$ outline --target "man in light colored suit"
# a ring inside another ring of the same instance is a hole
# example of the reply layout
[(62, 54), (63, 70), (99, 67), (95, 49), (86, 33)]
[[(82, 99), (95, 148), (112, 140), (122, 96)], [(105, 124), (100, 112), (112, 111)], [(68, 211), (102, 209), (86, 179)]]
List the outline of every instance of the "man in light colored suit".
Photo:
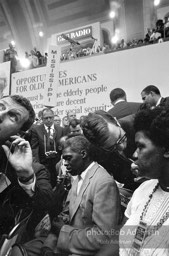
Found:
[[(28, 255), (50, 255), (54, 251), (65, 253), (65, 255), (95, 255), (105, 244), (109, 244), (114, 242), (114, 246), (118, 246), (116, 241), (113, 240), (117, 231), (117, 227), (121, 218), (119, 193), (115, 182), (112, 176), (109, 175), (105, 169), (92, 160), (91, 146), (88, 140), (82, 135), (80, 135), (66, 140), (63, 151), (63, 156), (67, 169), (72, 176), (78, 175), (77, 176), (68, 195), (65, 209), (60, 216), (58, 221), (54, 221), (51, 231), (42, 247), (42, 240), (35, 240), (36, 245), (30, 242), (24, 246)], [(68, 215), (66, 215), (66, 209), (68, 209)]]
[(120, 203), (118, 191), (115, 183), (113, 177), (110, 176), (105, 169), (92, 160), (92, 155), (90, 149), (90, 144), (86, 138), (82, 136), (77, 136), (66, 141), (63, 152), (63, 156), (67, 169), (72, 176), (78, 175), (77, 179), (76, 179), (68, 196), (67, 201), (69, 209), (69, 225), (64, 225), (60, 230), (57, 243), (57, 248), (65, 251), (69, 253), (73, 253), (77, 255), (94, 255), (102, 247), (105, 242), (109, 243), (111, 240), (111, 232), (116, 230), (120, 217)]

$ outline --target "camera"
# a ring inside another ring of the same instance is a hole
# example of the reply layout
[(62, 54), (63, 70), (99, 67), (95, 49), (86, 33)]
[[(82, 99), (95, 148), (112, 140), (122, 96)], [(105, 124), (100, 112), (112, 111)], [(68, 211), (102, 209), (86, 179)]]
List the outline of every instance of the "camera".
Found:
[(59, 152), (53, 151), (49, 151), (45, 152), (46, 157), (49, 158), (55, 158), (58, 153)]

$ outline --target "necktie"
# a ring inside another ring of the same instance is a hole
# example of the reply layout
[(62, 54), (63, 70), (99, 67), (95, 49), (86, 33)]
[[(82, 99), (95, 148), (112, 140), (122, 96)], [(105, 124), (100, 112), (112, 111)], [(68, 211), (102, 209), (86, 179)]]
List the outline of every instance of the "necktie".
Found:
[(46, 145), (47, 151), (50, 151), (50, 132), (51, 128), (49, 126), (47, 130), (49, 130), (47, 132), (47, 136)]
[(47, 133), (50, 138), (50, 135), (51, 127), (48, 127), (48, 132)]

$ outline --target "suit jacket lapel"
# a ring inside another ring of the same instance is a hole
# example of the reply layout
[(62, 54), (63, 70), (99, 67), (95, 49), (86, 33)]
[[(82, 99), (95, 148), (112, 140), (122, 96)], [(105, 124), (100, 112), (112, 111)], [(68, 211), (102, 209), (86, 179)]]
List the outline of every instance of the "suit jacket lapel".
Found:
[(72, 186), (72, 187), (70, 191), (66, 200), (68, 203), (69, 201), (69, 215), (71, 216), (74, 211), (75, 199), (76, 201), (77, 194), (78, 178), (76, 178), (73, 183)]
[(70, 198), (69, 211), (70, 217), (70, 221), (71, 221), (75, 214), (81, 202), (83, 195), (90, 183), (90, 181), (93, 176), (97, 170), (98, 169), (98, 165), (97, 163), (90, 169), (89, 169), (83, 182), (78, 195), (77, 196), (77, 191), (78, 179), (75, 180), (76, 183), (72, 185), (72, 194)]
[(161, 104), (165, 103), (165, 98), (162, 97), (159, 104)]
[(46, 137), (47, 136), (47, 132), (45, 128), (44, 124), (42, 124), (42, 130), (41, 128), (43, 135), (44, 133)]
[[(44, 133), (46, 137), (47, 136), (47, 132), (45, 128), (44, 123), (42, 126), (42, 130), (41, 128), (43, 135)], [(58, 127), (54, 126), (54, 130), (53, 137), (55, 139), (58, 133), (57, 132), (57, 128)]]
[(57, 128), (54, 124), (54, 128), (53, 139), (55, 140), (58, 134), (57, 129)]
[(44, 145), (44, 149), (45, 153), (46, 151), (50, 151), (50, 147), (49, 136), (45, 128), (44, 123), (42, 126), (42, 130)]

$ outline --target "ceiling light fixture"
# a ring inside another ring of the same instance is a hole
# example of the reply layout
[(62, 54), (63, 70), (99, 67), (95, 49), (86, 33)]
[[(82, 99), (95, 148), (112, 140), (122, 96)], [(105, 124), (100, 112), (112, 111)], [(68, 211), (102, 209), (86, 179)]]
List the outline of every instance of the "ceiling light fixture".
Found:
[(159, 0), (154, 0), (154, 6), (158, 6), (159, 5), (161, 1)]
[(109, 16), (111, 19), (114, 19), (116, 15), (116, 12), (114, 11), (110, 11)]

